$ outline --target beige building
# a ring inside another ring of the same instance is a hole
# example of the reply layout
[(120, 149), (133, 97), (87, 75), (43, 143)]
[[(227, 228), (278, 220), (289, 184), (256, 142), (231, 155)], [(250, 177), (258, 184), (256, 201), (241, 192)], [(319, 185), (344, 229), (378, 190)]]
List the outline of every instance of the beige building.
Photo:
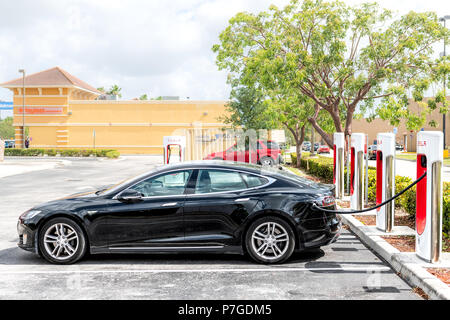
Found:
[[(60, 68), (54, 68), (30, 75), (25, 78), (25, 91), (21, 78), (0, 84), (2, 87), (10, 89), (13, 94), (15, 135), (16, 147), (22, 147), (24, 127), (28, 129), (28, 135), (31, 139), (30, 148), (61, 149), (91, 149), (95, 148), (108, 149), (115, 149), (125, 154), (163, 154), (163, 136), (186, 135), (189, 149), (193, 150), (194, 145), (205, 142), (206, 144), (217, 143), (214, 148), (222, 148), (232, 143), (231, 139), (220, 139), (221, 129), (227, 126), (218, 119), (224, 115), (226, 101), (178, 101), (98, 100), (101, 93), (94, 87), (77, 78)], [(201, 158), (208, 150), (201, 149), (195, 158)], [(189, 159), (194, 155), (187, 154)]]

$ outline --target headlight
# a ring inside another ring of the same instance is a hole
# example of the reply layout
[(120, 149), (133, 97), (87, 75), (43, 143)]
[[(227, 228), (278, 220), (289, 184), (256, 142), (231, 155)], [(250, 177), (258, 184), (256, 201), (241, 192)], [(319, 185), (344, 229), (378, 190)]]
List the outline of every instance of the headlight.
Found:
[(30, 219), (34, 217), (38, 214), (42, 212), (43, 211), (37, 210), (30, 210), (26, 212), (19, 217), (23, 220), (28, 219)]

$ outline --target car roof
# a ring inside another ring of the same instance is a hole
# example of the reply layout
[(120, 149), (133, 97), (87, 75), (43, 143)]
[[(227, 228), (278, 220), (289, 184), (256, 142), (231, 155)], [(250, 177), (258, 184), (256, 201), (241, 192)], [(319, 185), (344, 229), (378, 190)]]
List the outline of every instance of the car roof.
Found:
[(259, 173), (263, 168), (262, 166), (253, 164), (238, 162), (231, 161), (213, 160), (198, 160), (194, 161), (189, 161), (178, 163), (165, 165), (158, 168), (160, 172), (166, 171), (170, 171), (174, 170), (191, 168), (198, 169), (196, 168), (226, 169), (243, 170), (255, 173)]

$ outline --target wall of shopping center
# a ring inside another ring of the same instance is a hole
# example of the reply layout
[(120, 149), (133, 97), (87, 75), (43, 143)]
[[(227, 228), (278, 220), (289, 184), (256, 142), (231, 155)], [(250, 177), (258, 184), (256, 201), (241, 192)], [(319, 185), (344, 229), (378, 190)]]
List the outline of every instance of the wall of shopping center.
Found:
[[(227, 126), (218, 119), (225, 114), (225, 101), (142, 101), (134, 100), (126, 101), (92, 100), (88, 95), (78, 100), (71, 99), (78, 96), (69, 89), (58, 90), (54, 92), (47, 89), (36, 91), (27, 88), (25, 106), (25, 127), (29, 129), (30, 148), (92, 148), (115, 149), (124, 154), (163, 154), (163, 137), (183, 133), (190, 136), (195, 144), (198, 135), (203, 136), (205, 132), (219, 131)], [(16, 145), (20, 146), (22, 142), (22, 120), (23, 114), (21, 93), (16, 90), (14, 98), (14, 124), (16, 128)]]

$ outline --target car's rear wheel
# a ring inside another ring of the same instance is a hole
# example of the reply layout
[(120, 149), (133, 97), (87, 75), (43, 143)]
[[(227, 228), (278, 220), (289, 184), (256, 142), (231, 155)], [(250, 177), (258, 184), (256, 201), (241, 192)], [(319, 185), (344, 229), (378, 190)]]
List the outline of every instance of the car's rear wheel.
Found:
[(84, 256), (86, 251), (86, 240), (83, 232), (79, 225), (72, 220), (64, 217), (60, 217), (48, 221), (41, 229), (39, 233), (39, 250), (41, 255), (48, 261), (55, 264), (71, 264), (76, 262)]
[(260, 161), (261, 165), (272, 166), (274, 165), (275, 161), (270, 157), (265, 156), (263, 157), (262, 157)]
[(270, 264), (281, 263), (287, 260), (293, 253), (295, 245), (295, 239), (293, 231), (289, 224), (282, 219), (275, 217), (264, 217), (252, 223), (247, 232), (245, 242), (247, 251), (253, 260), (259, 263)]

